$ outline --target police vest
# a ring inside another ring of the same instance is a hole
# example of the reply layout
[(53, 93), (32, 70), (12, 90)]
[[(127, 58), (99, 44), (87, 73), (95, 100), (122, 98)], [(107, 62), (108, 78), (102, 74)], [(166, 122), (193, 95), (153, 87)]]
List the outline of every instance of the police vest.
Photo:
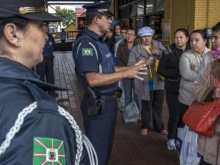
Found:
[[(94, 49), (96, 53), (99, 66), (99, 72), (102, 73), (113, 73), (115, 72), (113, 58), (112, 60), (112, 55), (108, 48), (107, 44), (100, 42), (96, 40), (92, 40), (89, 36), (85, 35), (83, 35), (76, 41), (75, 45), (78, 46), (80, 45), (78, 45), (81, 41), (85, 40), (92, 44)], [(119, 87), (118, 86), (118, 82), (116, 82), (112, 84), (107, 86), (97, 87), (91, 88), (97, 93), (95, 94), (102, 95), (106, 94), (109, 95), (114, 95), (116, 91)], [(86, 83), (84, 82), (83, 81), (86, 81), (84, 77), (82, 80), (82, 81), (85, 90), (85, 92), (88, 86), (87, 82)], [(75, 56), (73, 56), (75, 63), (77, 69), (77, 58), (78, 48)], [(82, 76), (81, 74), (80, 76)]]

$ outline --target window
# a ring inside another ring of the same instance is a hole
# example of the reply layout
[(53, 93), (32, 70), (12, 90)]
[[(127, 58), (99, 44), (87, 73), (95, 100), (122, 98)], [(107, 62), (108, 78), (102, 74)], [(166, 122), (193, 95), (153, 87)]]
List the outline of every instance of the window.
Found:
[(164, 0), (156, 0), (156, 11), (163, 11), (164, 9)]
[(140, 2), (139, 1), (137, 11), (137, 15), (143, 15), (144, 13), (144, 1)]
[(155, 12), (154, 11), (154, 0), (147, 0), (146, 3), (146, 14), (149, 13)]

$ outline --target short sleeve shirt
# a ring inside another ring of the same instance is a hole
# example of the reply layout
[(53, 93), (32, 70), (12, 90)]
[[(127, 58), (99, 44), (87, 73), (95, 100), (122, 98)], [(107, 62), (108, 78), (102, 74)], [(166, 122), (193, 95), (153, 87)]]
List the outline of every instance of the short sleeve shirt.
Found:
[[(106, 43), (102, 41), (102, 39), (99, 35), (92, 31), (88, 29), (86, 29), (84, 34), (82, 35), (86, 35), (86, 38), (82, 39), (76, 44), (74, 49), (73, 51), (73, 55), (75, 59), (76, 66), (78, 73), (82, 75), (83, 73), (88, 72), (98, 72), (100, 71), (99, 64), (100, 57), (102, 62), (101, 65), (102, 73), (113, 73), (114, 71), (114, 65), (111, 54)], [(95, 88), (98, 93), (110, 93), (114, 93), (115, 89), (116, 87), (117, 89), (117, 85), (113, 84), (108, 86), (101, 87), (97, 87)], [(83, 77), (83, 83), (85, 83), (84, 80), (85, 80)]]

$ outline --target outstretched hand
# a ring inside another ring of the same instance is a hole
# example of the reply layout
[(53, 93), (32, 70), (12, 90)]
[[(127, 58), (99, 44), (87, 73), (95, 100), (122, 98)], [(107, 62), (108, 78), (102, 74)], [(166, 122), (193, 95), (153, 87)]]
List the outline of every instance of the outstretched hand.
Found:
[(147, 74), (146, 69), (147, 71), (147, 67), (145, 62), (143, 59), (133, 65), (128, 68), (130, 69), (127, 69), (125, 75), (126, 73), (126, 77), (131, 78), (136, 78), (140, 80), (144, 80), (143, 77), (140, 76), (145, 75)]

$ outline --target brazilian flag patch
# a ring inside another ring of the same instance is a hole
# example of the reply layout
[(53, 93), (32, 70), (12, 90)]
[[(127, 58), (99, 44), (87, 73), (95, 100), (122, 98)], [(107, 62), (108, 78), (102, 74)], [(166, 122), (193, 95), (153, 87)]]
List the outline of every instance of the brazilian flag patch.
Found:
[(64, 142), (61, 140), (49, 138), (34, 137), (34, 144), (33, 161), (33, 165), (66, 165), (65, 153), (64, 148)]
[(83, 48), (82, 51), (82, 55), (85, 56), (93, 56), (93, 49), (89, 48)]

